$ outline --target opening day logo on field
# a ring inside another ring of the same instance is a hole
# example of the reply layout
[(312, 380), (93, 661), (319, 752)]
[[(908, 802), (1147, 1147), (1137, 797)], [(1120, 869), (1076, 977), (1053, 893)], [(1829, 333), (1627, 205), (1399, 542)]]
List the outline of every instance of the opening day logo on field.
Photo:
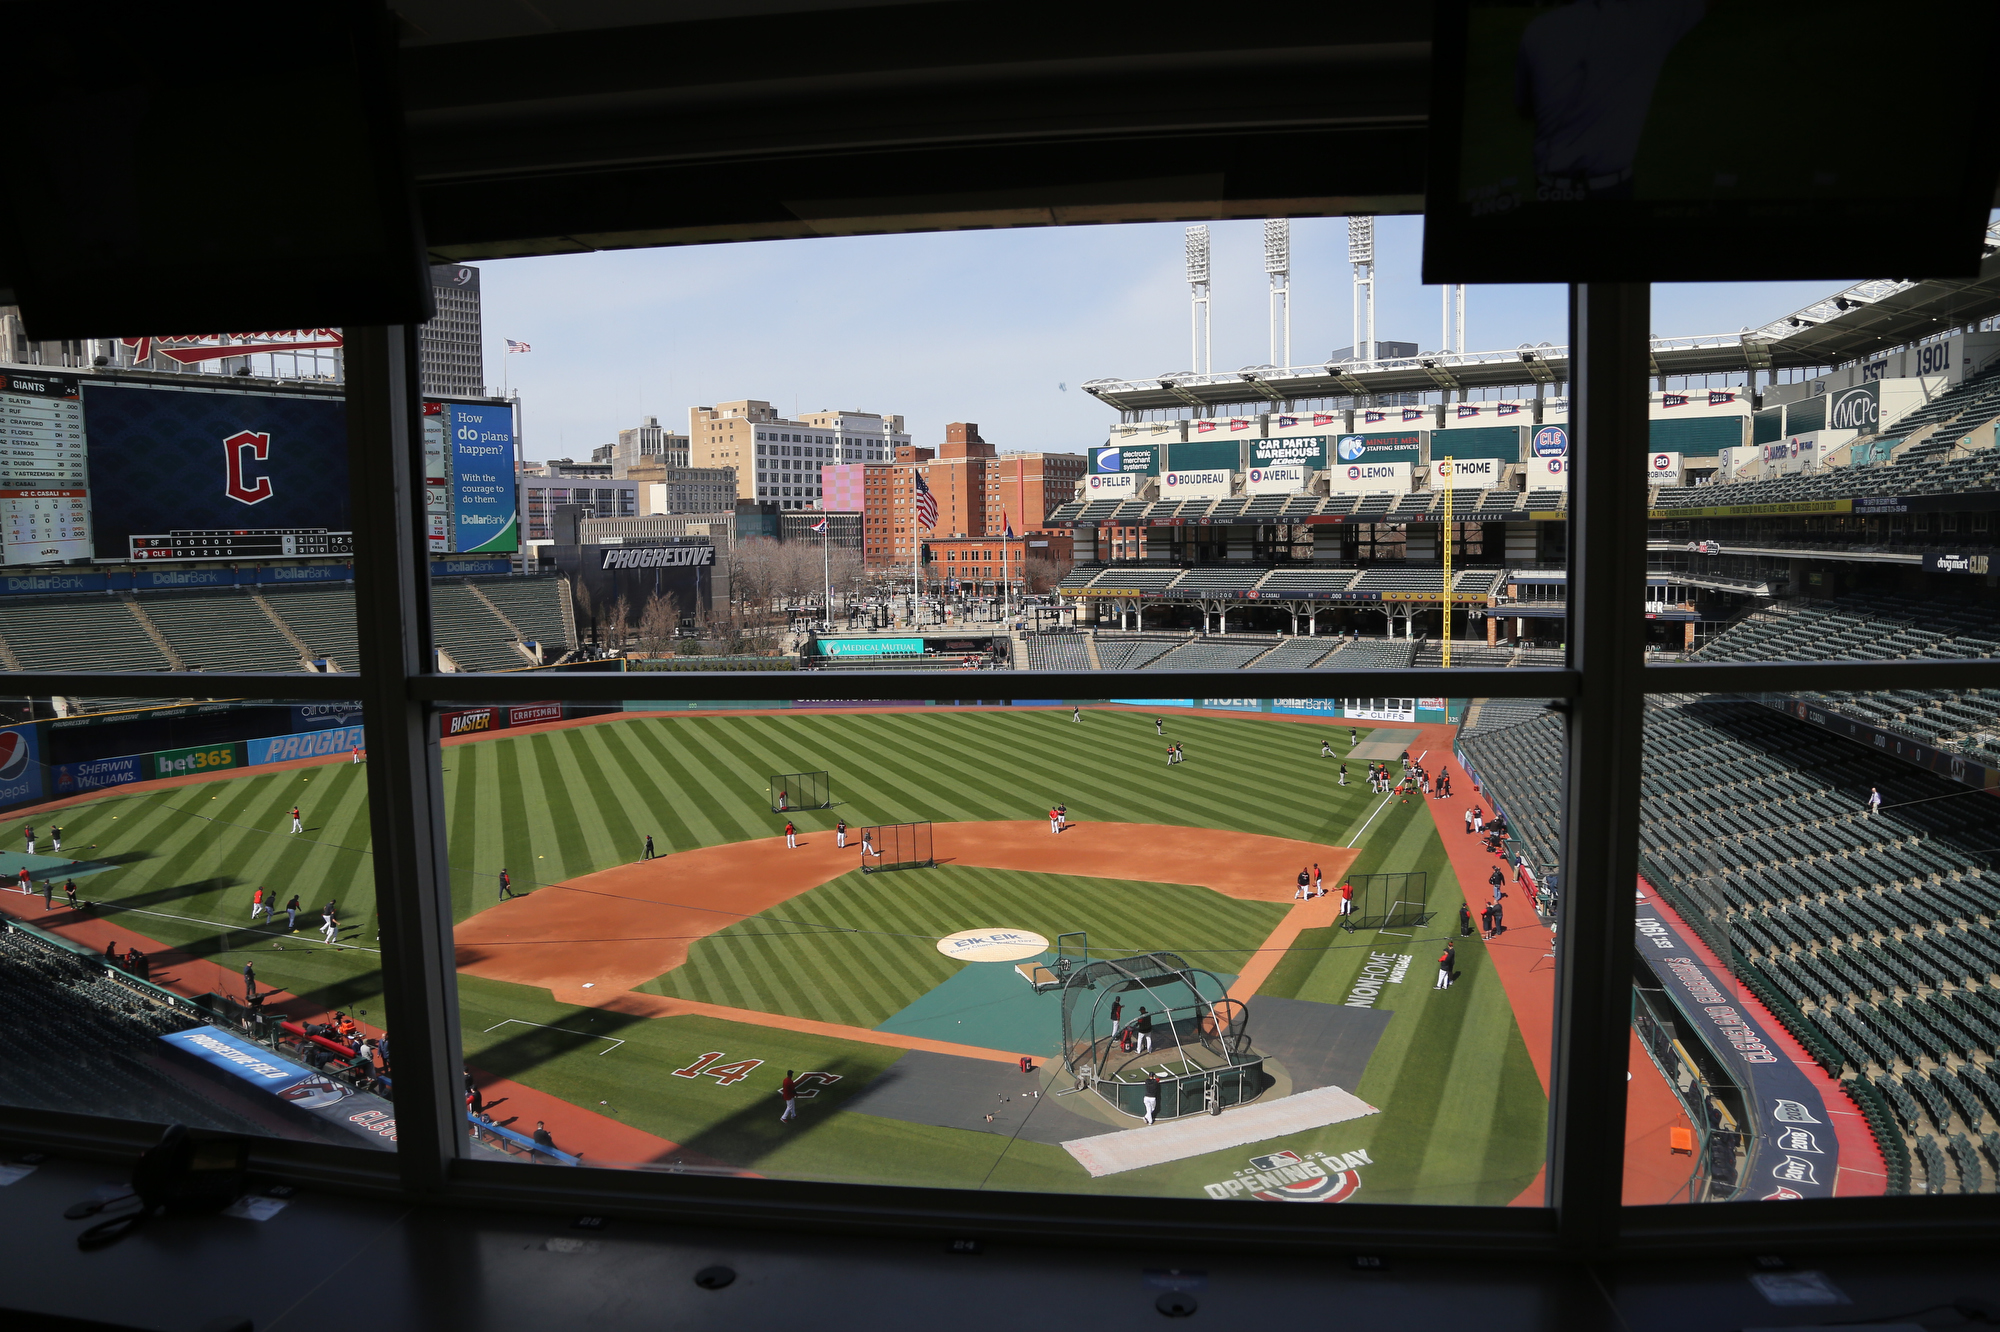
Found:
[(1317, 1152), (1299, 1153), (1289, 1150), (1250, 1158), (1250, 1168), (1236, 1172), (1234, 1179), (1203, 1185), (1205, 1193), (1214, 1200), (1245, 1199), (1281, 1202), (1345, 1202), (1360, 1189), (1359, 1166), (1374, 1164), (1365, 1149), (1343, 1154)]

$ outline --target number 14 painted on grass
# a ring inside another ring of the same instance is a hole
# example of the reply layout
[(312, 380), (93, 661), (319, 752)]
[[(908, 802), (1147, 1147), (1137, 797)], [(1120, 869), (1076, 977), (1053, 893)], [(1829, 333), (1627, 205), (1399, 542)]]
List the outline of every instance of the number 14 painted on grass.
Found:
[(717, 1060), (724, 1058), (723, 1052), (708, 1052), (699, 1057), (693, 1064), (681, 1069), (673, 1070), (673, 1075), (692, 1079), (701, 1076), (714, 1076), (722, 1087), (742, 1080), (765, 1061), (756, 1059), (742, 1060), (726, 1064), (715, 1064)]

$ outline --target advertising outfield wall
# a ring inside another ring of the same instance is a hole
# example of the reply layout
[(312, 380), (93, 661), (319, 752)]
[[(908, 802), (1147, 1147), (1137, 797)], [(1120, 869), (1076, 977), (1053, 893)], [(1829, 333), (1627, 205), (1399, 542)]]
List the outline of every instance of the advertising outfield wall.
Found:
[[(0, 729), (0, 810), (160, 778), (197, 776), (299, 760), (344, 756), (366, 744), (359, 703), (205, 704), (122, 716), (70, 718)], [(618, 710), (604, 705), (570, 705), (549, 701), (440, 712), (440, 735), (446, 737), (507, 729)]]

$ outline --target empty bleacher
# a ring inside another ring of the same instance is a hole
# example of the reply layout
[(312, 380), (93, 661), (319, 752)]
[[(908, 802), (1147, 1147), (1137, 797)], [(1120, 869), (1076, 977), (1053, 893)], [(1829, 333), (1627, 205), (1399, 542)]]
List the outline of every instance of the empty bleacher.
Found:
[(546, 660), (552, 661), (573, 646), (564, 625), (560, 580), (552, 578), (478, 578), (470, 581), (527, 639), (544, 645)]
[(1315, 669), (1330, 670), (1385, 669), (1403, 669), (1411, 666), (1418, 644), (1418, 640), (1386, 638), (1349, 638), (1338, 651), (1319, 662)]
[(352, 588), (344, 585), (321, 585), (274, 589), (264, 592), (265, 599), (309, 649), (311, 659), (329, 659), (341, 669), (350, 671), (357, 668), (358, 652), (355, 606)]
[(1271, 650), (1273, 644), (1270, 638), (1254, 638), (1232, 639), (1226, 636), (1196, 638), (1145, 663), (1141, 669), (1152, 671), (1220, 671), (1241, 669), (1253, 659)]
[(168, 660), (147, 634), (127, 603), (114, 597), (98, 594), (73, 597), (8, 598), (0, 632), (26, 671), (104, 670), (123, 671), (165, 671), (170, 668)]
[(218, 590), (142, 594), (137, 598), (141, 608), (179, 657), (184, 668), (211, 671), (300, 671), (300, 652), (272, 622), (247, 588), (227, 588)]
[[(2000, 1051), (2000, 933), (2000, 884), (1986, 799), (1969, 789), (1748, 700), (1656, 698), (1647, 705), (1642, 783), (1642, 868), (1652, 882), (1822, 1061), (1880, 1094), (1907, 1140), (1921, 1190), (1978, 1191), (2000, 1167), (2000, 1081), (1989, 1068)], [(1555, 864), (1563, 723), (1556, 713), (1528, 714), (1521, 702), (1481, 701), (1461, 733), (1461, 750), (1509, 821), (1515, 849), (1540, 868)], [(1871, 816), (1865, 803), (1871, 787), (1883, 792), (1884, 810)]]
[(1280, 671), (1309, 669), (1340, 646), (1346, 640), (1324, 637), (1287, 637), (1263, 655), (1252, 660), (1244, 669), (1254, 671)]
[(1155, 658), (1188, 641), (1185, 635), (1169, 637), (1099, 633), (1096, 643), (1097, 653), (1103, 669), (1110, 671), (1139, 669)]
[(1084, 637), (1076, 633), (1037, 633), (1024, 636), (1028, 651), (1028, 669), (1038, 670), (1089, 671), (1091, 665)]
[(527, 664), (525, 657), (513, 647), (513, 635), (495, 613), (460, 581), (434, 580), (430, 591), (434, 641), (448, 653), (461, 670), (478, 671), (513, 669)]
[(0, 924), (0, 1024), (7, 1030), (8, 1054), (0, 1063), (0, 1102), (56, 1112), (166, 1123), (244, 1134), (268, 1133), (268, 1129), (241, 1117), (167, 1072), (159, 1062), (159, 1036), (203, 1025), (182, 1011), (120, 981), (101, 964), (8, 925)]
[(1305, 597), (1311, 594), (1346, 590), (1358, 571), (1351, 566), (1317, 564), (1284, 566), (1275, 569), (1257, 586), (1261, 598)]

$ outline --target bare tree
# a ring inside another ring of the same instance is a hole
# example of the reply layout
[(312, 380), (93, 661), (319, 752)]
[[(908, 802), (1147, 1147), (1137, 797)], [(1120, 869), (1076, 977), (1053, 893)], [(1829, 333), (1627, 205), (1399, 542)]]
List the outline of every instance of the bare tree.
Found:
[(681, 616), (677, 600), (672, 595), (651, 594), (640, 614), (638, 624), (638, 642), (642, 650), (657, 654), (672, 650), (676, 643)]
[(1035, 593), (1044, 593), (1060, 585), (1061, 580), (1073, 569), (1073, 560), (1045, 555), (1029, 555), (1026, 561), (1026, 574), (1029, 591)]
[(575, 613), (581, 640), (594, 643), (597, 638), (597, 612), (594, 598), (585, 580), (580, 577), (572, 582)]
[(613, 603), (608, 616), (610, 634), (612, 639), (610, 646), (620, 649), (626, 645), (630, 637), (632, 616), (630, 600), (622, 591)]

